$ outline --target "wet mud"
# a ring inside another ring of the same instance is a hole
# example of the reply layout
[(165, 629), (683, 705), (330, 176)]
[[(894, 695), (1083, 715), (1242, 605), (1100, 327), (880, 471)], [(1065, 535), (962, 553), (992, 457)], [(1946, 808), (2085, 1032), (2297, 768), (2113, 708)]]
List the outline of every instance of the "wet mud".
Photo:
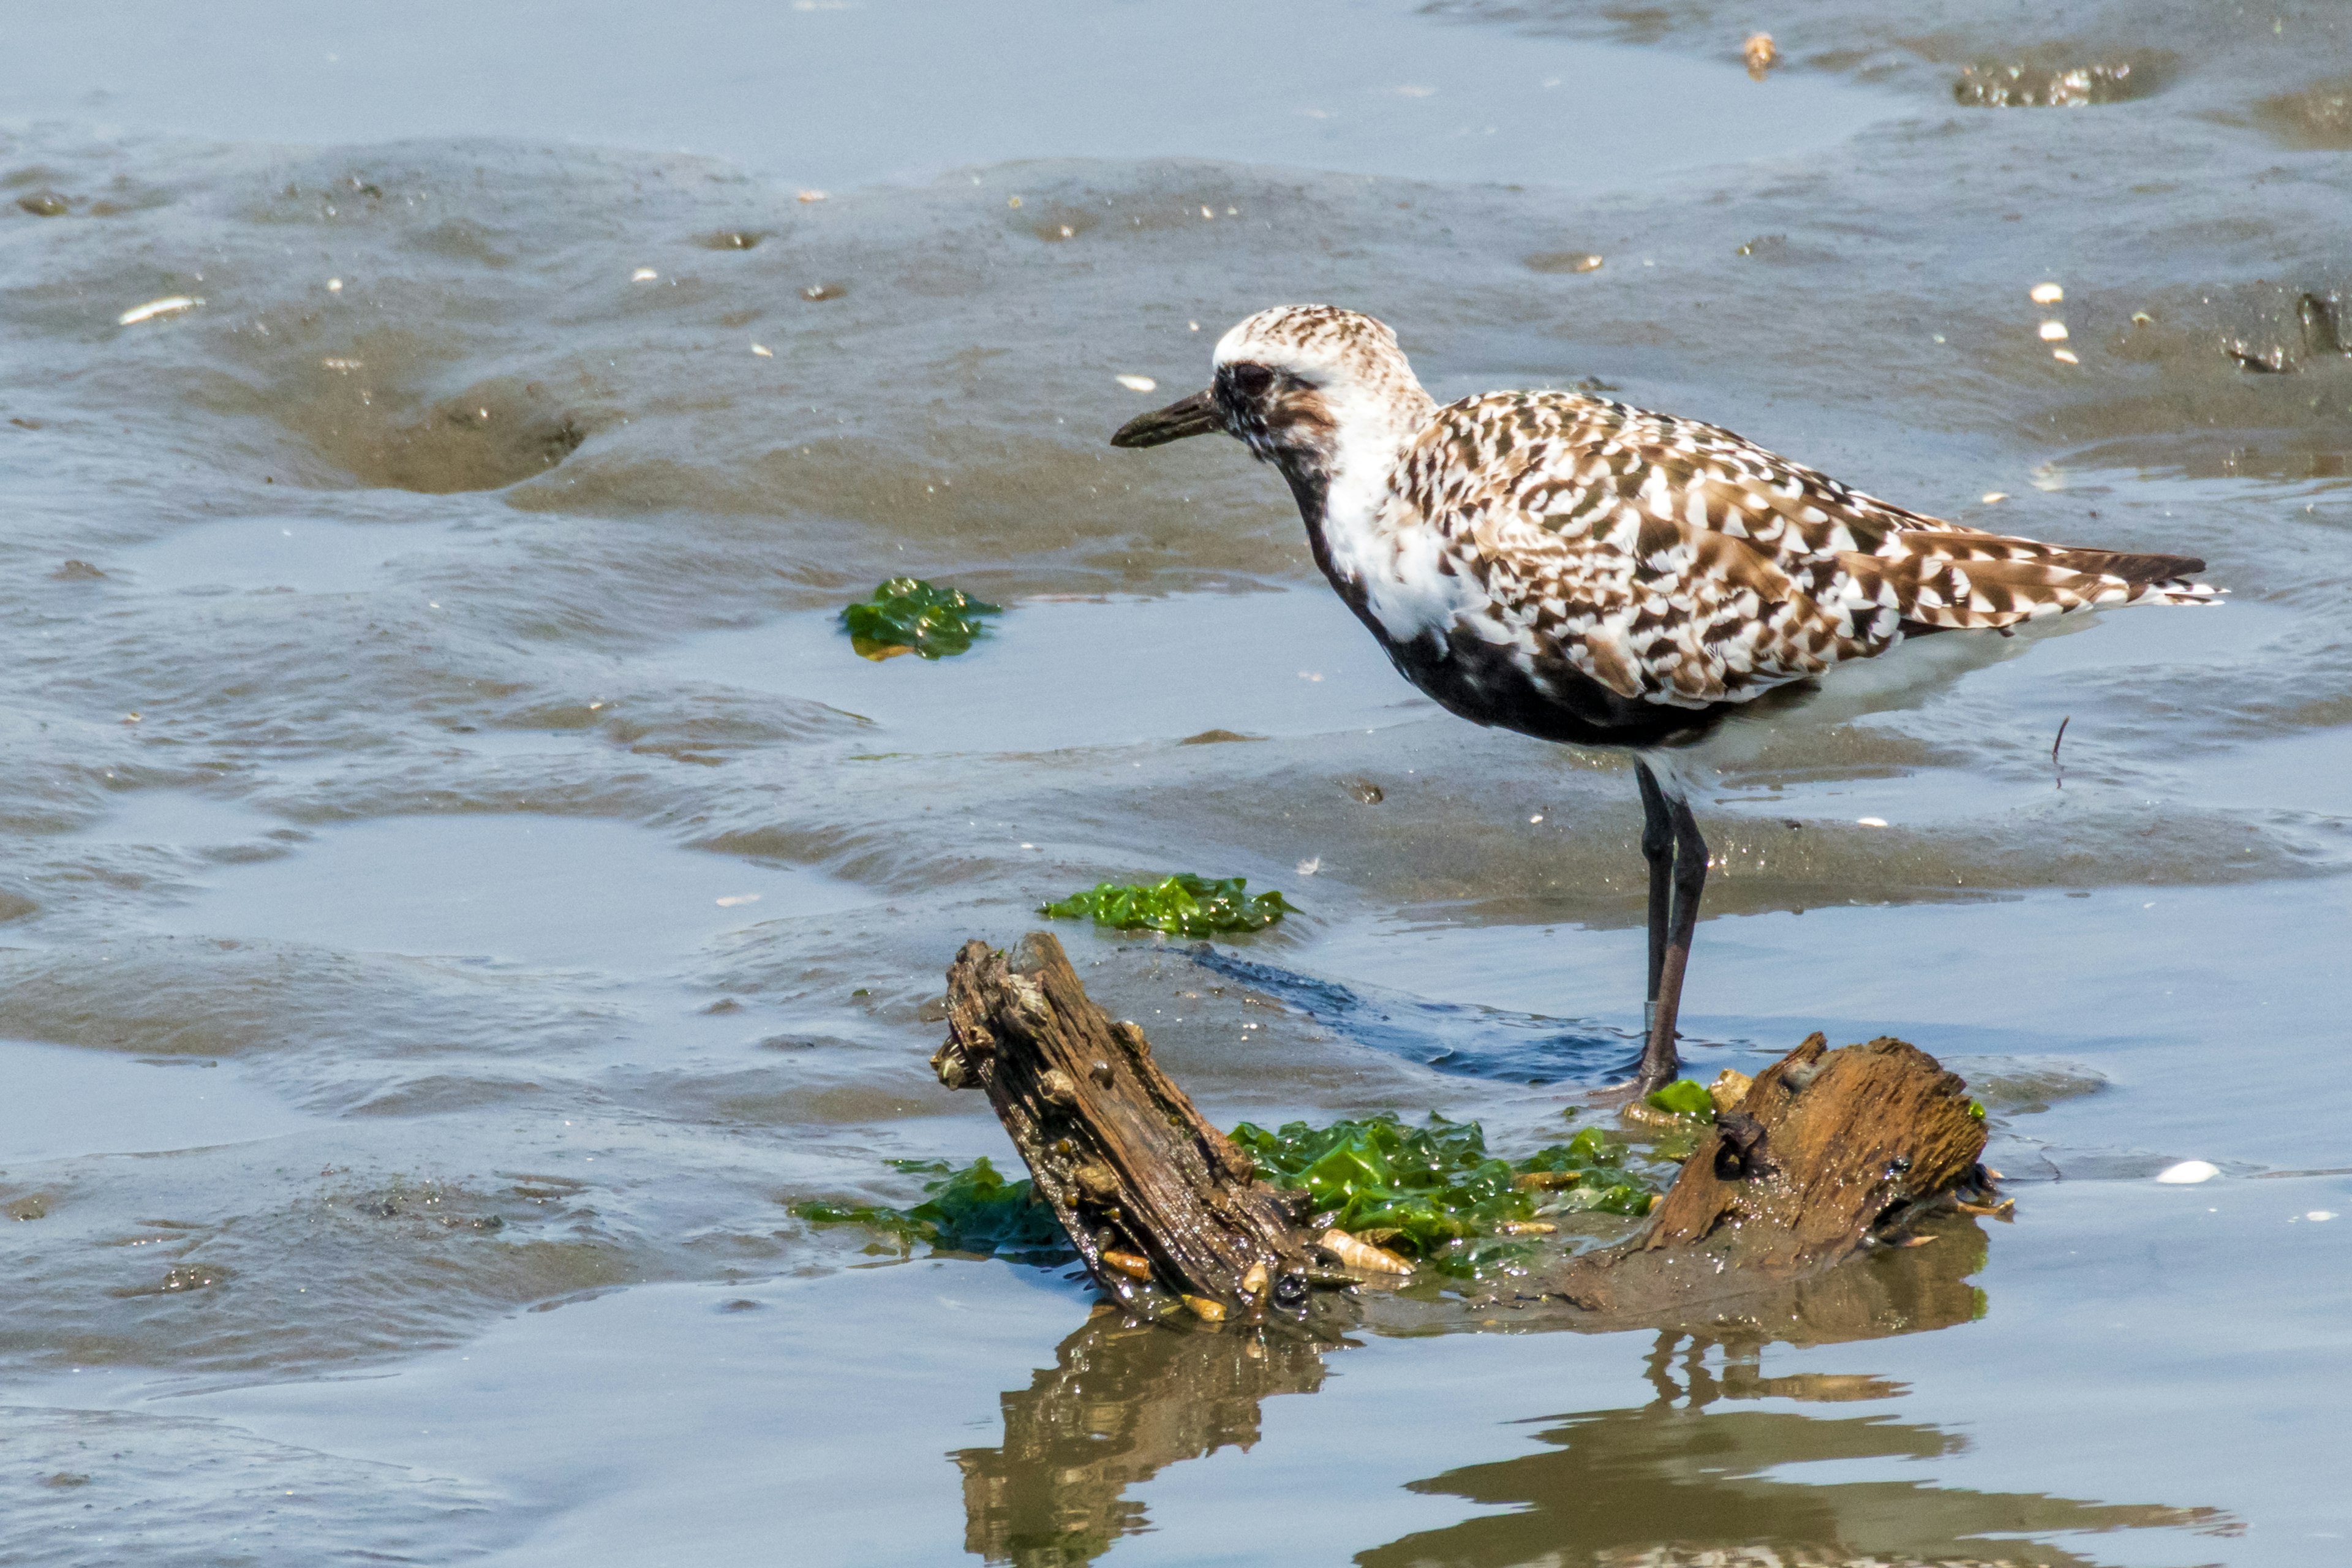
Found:
[[(26, 18), (45, 69), (0, 123), (0, 510), (11, 759), (0, 780), (1, 1556), (33, 1563), (208, 1561), (231, 1519), (251, 1561), (743, 1559), (790, 1517), (822, 1560), (1654, 1562), (2313, 1563), (2352, 1530), (2312, 1459), (2334, 1450), (2352, 1192), (2338, 1074), (2352, 777), (2351, 204), (2340, 100), (2352, 50), (2340, 7), (2064, 5), (2029, 16), (1840, 5), (1753, 20), (1703, 5), (1301, 8), (1255, 53), (1226, 14), (1066, 16), (1022, 47), (915, 7), (698, 12), (663, 29), (595, 5), (545, 30), (471, 18), (478, 56), (435, 66), (382, 26), (228, 8), (194, 32)], [(1640, 814), (1622, 765), (1461, 724), (1399, 681), (1317, 577), (1282, 487), (1230, 443), (1116, 453), (1108, 431), (1202, 381), (1215, 334), (1247, 310), (1322, 298), (1389, 319), (1435, 394), (1569, 384), (1717, 422), (1894, 500), (1975, 526), (2205, 557), (2229, 604), (1916, 647), (1740, 734), (1697, 809), (1717, 858), (1685, 1009), (1693, 1068), (1753, 1070), (1807, 1035), (1902, 1035), (1958, 1067), (1986, 1103), (2021, 1217), (1957, 1234), (1917, 1330), (1834, 1346), (1516, 1334), (1454, 1295), (1416, 1331), (1317, 1355), (1130, 1334), (1052, 1270), (920, 1256), (789, 1213), (806, 1199), (906, 1205), (920, 1187), (887, 1161), (1003, 1154), (994, 1125), (929, 1081), (943, 966), (966, 937), (1011, 938), (1072, 890), (1185, 869), (1280, 889), (1302, 912), (1213, 948), (1070, 927), (1073, 959), (1219, 1122), (1440, 1110), (1533, 1149), (1640, 1028)], [(1007, 606), (968, 655), (867, 662), (837, 629), (838, 607), (908, 574)], [(932, 28), (881, 85), (872, 40), (912, 16)], [(1780, 60), (1754, 82), (1740, 50), (1761, 26)]]

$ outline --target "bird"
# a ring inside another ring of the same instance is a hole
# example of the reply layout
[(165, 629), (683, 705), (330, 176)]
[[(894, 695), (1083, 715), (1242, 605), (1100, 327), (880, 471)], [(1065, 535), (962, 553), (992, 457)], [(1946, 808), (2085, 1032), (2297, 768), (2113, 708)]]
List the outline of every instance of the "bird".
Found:
[(1571, 747), (1630, 753), (1645, 817), (1641, 845), (1650, 876), (1643, 1047), (1626, 1093), (1646, 1095), (1678, 1077), (1677, 1016), (1710, 855), (1689, 805), (1688, 752), (1729, 718), (1776, 694), (1799, 700), (1832, 670), (1930, 633), (2000, 632), (2048, 616), (2138, 604), (2207, 605), (2218, 598), (2199, 558), (2054, 544), (1955, 523), (1878, 500), (1717, 426), (1569, 390), (1494, 391), (1439, 405), (1419, 383), (1391, 327), (1370, 316), (1328, 305), (1286, 305), (1248, 315), (1217, 341), (1210, 387), (1125, 423), (1109, 440), (1133, 449), (1218, 432), (1238, 439), (1288, 482), (1318, 568), (1407, 680), (1453, 715)]

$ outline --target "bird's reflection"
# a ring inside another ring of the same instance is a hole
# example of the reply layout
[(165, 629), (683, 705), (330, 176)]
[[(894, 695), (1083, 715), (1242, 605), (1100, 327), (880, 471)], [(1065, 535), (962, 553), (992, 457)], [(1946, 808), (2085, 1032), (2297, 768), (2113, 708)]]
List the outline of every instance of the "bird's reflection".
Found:
[(1709, 1342), (1663, 1332), (1648, 1359), (1660, 1398), (1645, 1407), (1563, 1415), (1541, 1425), (1542, 1453), (1464, 1468), (1409, 1484), (1410, 1491), (1458, 1498), (1490, 1511), (1358, 1553), (1365, 1568), (1483, 1568), (1538, 1563), (1561, 1568), (1990, 1568), (1990, 1563), (2084, 1568), (2095, 1561), (2040, 1537), (2158, 1527), (2230, 1532), (2234, 1521), (2212, 1510), (2092, 1503), (2042, 1494), (1982, 1492), (1898, 1479), (1811, 1482), (1789, 1468), (1815, 1462), (1928, 1459), (1959, 1452), (1965, 1440), (1938, 1427), (1876, 1415), (1830, 1416), (1776, 1410), (1709, 1408), (1726, 1402), (1763, 1399), (1832, 1402), (1893, 1397), (1904, 1391), (1870, 1376), (1833, 1375), (1759, 1376), (1753, 1342), (1727, 1344), (1720, 1371), (1708, 1371)]
[[(1473, 1518), (1355, 1553), (1370, 1568), (1540, 1563), (1567, 1568), (1825, 1568), (1829, 1565), (2034, 1564), (2069, 1568), (2093, 1561), (2036, 1538), (2148, 1527), (2233, 1532), (2234, 1521), (2212, 1510), (2084, 1502), (2035, 1493), (1986, 1493), (1901, 1480), (1843, 1479), (1812, 1485), (1787, 1468), (1823, 1460), (1918, 1460), (1958, 1452), (1965, 1440), (1935, 1426), (1882, 1416), (1739, 1407), (1759, 1399), (1822, 1404), (1896, 1398), (1904, 1388), (1866, 1374), (1763, 1375), (1759, 1356), (1766, 1342), (1833, 1343), (1945, 1327), (1981, 1314), (1983, 1299), (1963, 1278), (1984, 1262), (1984, 1237), (1972, 1221), (1945, 1227), (1937, 1245), (1862, 1262), (1705, 1329), (1659, 1328), (1643, 1362), (1655, 1398), (1642, 1407), (1571, 1413), (1533, 1423), (1538, 1451), (1412, 1481), (1411, 1491), (1461, 1499)], [(1258, 1440), (1263, 1400), (1318, 1390), (1330, 1348), (1302, 1340), (1150, 1330), (1105, 1312), (1063, 1342), (1055, 1366), (1004, 1397), (1002, 1446), (961, 1451), (969, 1551), (991, 1562), (1048, 1568), (1087, 1563), (1146, 1523), (1144, 1506), (1127, 1491), (1167, 1466)], [(1515, 1319), (1512, 1329), (1591, 1327), (1572, 1318)]]

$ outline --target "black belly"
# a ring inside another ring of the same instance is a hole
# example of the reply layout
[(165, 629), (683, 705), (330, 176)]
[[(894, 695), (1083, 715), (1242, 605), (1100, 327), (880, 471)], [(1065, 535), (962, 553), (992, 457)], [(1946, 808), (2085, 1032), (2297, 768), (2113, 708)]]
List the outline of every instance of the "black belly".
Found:
[(1370, 610), (1361, 584), (1335, 571), (1322, 527), (1326, 494), (1321, 476), (1283, 468), (1299, 505), (1316, 563), (1349, 608), (1374, 636), (1404, 678), (1451, 712), (1483, 725), (1504, 728), (1546, 741), (1583, 746), (1634, 748), (1686, 744), (1706, 735), (1743, 703), (1723, 702), (1702, 709), (1683, 709), (1622, 697), (1560, 658), (1540, 659), (1531, 670), (1511, 651), (1486, 643), (1457, 625), (1442, 637), (1434, 632), (1407, 644), (1394, 641)]
[(1702, 709), (1683, 709), (1622, 697), (1560, 658), (1540, 659), (1530, 669), (1514, 650), (1495, 647), (1457, 626), (1443, 640), (1434, 633), (1409, 643), (1394, 643), (1369, 616), (1367, 621), (1402, 676), (1452, 713), (1485, 725), (1504, 728), (1547, 741), (1575, 745), (1634, 748), (1686, 744), (1702, 737), (1743, 703), (1723, 702)]

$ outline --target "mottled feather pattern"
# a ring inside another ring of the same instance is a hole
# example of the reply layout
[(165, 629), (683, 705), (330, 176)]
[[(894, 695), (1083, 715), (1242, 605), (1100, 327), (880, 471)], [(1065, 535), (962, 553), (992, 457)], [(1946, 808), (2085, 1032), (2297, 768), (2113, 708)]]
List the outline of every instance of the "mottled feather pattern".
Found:
[(1407, 679), (1448, 712), (1549, 742), (1636, 751), (1649, 868), (1647, 1039), (1633, 1089), (1646, 1092), (1675, 1077), (1680, 995), (1710, 857), (1689, 803), (1691, 748), (1744, 704), (1892, 647), (1924, 630), (1992, 629), (2092, 606), (2211, 601), (2193, 559), (2047, 544), (1950, 523), (1880, 501), (1719, 428), (1569, 392), (1497, 393), (1437, 406), (1415, 377), (1391, 329), (1370, 317), (1325, 306), (1287, 306), (1249, 316), (1218, 340), (1212, 387), (1121, 426), (1113, 445), (1146, 447), (1221, 428), (1280, 469), (1298, 505), (1316, 564)]
[(1689, 709), (1738, 701), (1886, 648), (1924, 628), (1997, 629), (2032, 618), (2096, 606), (2210, 601), (2214, 590), (2190, 578), (2203, 564), (2191, 559), (2056, 546), (1951, 524), (1881, 501), (1714, 426), (1573, 393), (1526, 392), (1475, 395), (1437, 410), (1391, 472), (1386, 524), (1399, 534), (1424, 526), (1443, 535), (1442, 565), (1476, 584), (1475, 631), (1486, 640), (1512, 647), (1532, 668), (1558, 658), (1622, 697)]

